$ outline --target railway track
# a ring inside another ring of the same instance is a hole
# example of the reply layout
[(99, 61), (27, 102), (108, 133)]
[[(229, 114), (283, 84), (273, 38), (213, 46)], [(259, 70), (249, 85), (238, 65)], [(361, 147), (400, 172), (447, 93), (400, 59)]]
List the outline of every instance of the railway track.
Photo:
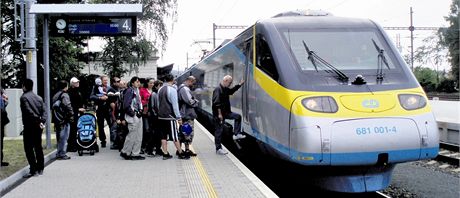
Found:
[(376, 193), (376, 197), (386, 198), (390, 198), (392, 197), (382, 192), (378, 191), (374, 192)]
[(432, 94), (428, 93), (427, 97), (431, 100), (435, 99), (445, 101), (459, 101), (459, 95), (457, 94)]
[(437, 161), (439, 161), (447, 163), (454, 166), (459, 166), (460, 159), (459, 146), (457, 145), (446, 143), (441, 142), (440, 145), (440, 151), (438, 155), (435, 159)]

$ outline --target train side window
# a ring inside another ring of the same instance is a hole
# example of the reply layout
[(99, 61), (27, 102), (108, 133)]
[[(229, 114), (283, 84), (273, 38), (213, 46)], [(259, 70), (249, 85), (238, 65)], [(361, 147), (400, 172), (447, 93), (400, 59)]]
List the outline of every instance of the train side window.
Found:
[(248, 66), (252, 63), (253, 63), (253, 52), (252, 41), (252, 37), (246, 40), (245, 41), (245, 46), (246, 44), (244, 52), (245, 58), (245, 65)]
[(278, 73), (271, 51), (268, 45), (268, 44), (263, 37), (258, 37), (257, 41), (257, 45), (256, 54), (257, 52), (256, 59), (256, 66), (259, 68), (276, 81), (278, 81), (279, 76)]

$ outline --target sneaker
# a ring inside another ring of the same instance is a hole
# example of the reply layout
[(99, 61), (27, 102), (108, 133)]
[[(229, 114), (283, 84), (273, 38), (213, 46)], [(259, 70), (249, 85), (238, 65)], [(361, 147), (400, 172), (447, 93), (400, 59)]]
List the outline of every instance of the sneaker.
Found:
[(1, 166), (9, 166), (9, 163), (7, 162), (1, 162)]
[(131, 160), (131, 156), (128, 155), (122, 152), (120, 152), (120, 156), (126, 160)]
[(149, 157), (154, 157), (156, 155), (152, 152), (148, 152), (145, 154)]
[(236, 134), (238, 135), (233, 135), (233, 140), (243, 139), (247, 137), (246, 136), (242, 134)]
[(29, 178), (35, 176), (39, 176), (35, 173), (32, 173), (31, 172), (27, 173), (28, 174), (21, 176), (24, 178)]
[(163, 156), (164, 154), (162, 150), (157, 150), (155, 153), (155, 155), (159, 156)]
[(178, 158), (181, 159), (188, 159), (191, 157), (184, 152), (181, 153), (179, 153)]
[(134, 160), (145, 160), (145, 157), (141, 156), (132, 156), (131, 159)]
[(217, 149), (216, 154), (221, 155), (229, 154), (228, 153), (228, 152), (224, 150), (222, 148), (218, 150)]
[(110, 150), (116, 150), (120, 148), (116, 145), (111, 145), (110, 148)]
[[(176, 152), (176, 156), (179, 156), (180, 154), (178, 150)], [(183, 153), (186, 151), (182, 150), (182, 154)]]
[(101, 147), (104, 148), (106, 147), (106, 142), (105, 141), (101, 141)]
[(173, 156), (171, 156), (168, 152), (167, 154), (163, 154), (163, 160), (171, 159)]
[(56, 160), (67, 160), (71, 159), (71, 157), (66, 155), (62, 156), (60, 156), (56, 157)]
[(71, 159), (71, 157), (66, 155), (63, 156), (59, 159), (63, 160), (67, 160)]
[(198, 156), (197, 155), (197, 154), (190, 150), (186, 150), (185, 153), (192, 157)]
[(38, 175), (43, 175), (43, 170), (40, 170), (38, 171), (37, 172)]

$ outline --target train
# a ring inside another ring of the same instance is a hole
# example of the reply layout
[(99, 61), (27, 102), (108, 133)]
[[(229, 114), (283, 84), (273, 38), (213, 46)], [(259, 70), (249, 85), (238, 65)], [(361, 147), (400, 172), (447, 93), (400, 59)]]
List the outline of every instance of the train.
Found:
[(270, 18), (257, 21), (233, 39), (223, 43), (197, 63), (177, 77), (177, 82), (181, 82), (188, 76), (193, 75), (198, 80), (193, 91), (196, 97), (200, 101), (198, 111), (203, 122), (212, 122), (212, 93), (225, 75), (231, 75), (236, 83), (242, 79), (246, 82), (231, 98), (232, 111), (242, 115), (242, 130), (257, 142), (265, 153), (285, 161), (306, 167), (312, 167), (324, 176), (319, 180), (319, 185), (326, 190), (352, 193), (377, 191), (387, 188), (391, 181), (392, 172), (396, 164), (433, 158), (437, 156), (439, 149), (438, 126), (424, 91), (382, 27), (370, 19), (339, 17), (324, 11), (298, 10), (278, 14)]

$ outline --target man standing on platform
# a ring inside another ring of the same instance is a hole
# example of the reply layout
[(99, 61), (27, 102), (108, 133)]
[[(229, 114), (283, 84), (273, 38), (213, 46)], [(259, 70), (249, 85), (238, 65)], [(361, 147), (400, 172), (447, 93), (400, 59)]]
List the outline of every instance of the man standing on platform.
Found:
[[(111, 126), (110, 105), (108, 99), (110, 98), (106, 95), (98, 96), (97, 89), (93, 89), (90, 98), (92, 100), (96, 102), (97, 108), (96, 112), (98, 133), (100, 141), (101, 141), (101, 147), (106, 147), (106, 135), (104, 131), (104, 120), (106, 120), (109, 127), (110, 126)], [(102, 84), (102, 89), (104, 93), (107, 93), (110, 88), (108, 85), (109, 80), (107, 75), (103, 75), (99, 78), (101, 78)]]
[(1, 166), (8, 166), (9, 164), (9, 163), (4, 161), (3, 149), (4, 145), (5, 127), (5, 125), (9, 123), (10, 121), (8, 118), (8, 113), (7, 115), (6, 107), (8, 103), (8, 97), (4, 91), (3, 88), (0, 87), (0, 94), (1, 96), (0, 101), (1, 119), (1, 140), (0, 145), (1, 143), (1, 151), (0, 149), (1, 157), (0, 159), (1, 163), (0, 167)]
[[(52, 99), (53, 103), (53, 108), (55, 120), (54, 124), (57, 138), (57, 149), (56, 160), (67, 160), (71, 158), (67, 155), (66, 156), (67, 150), (67, 142), (69, 137), (70, 129), (70, 124), (76, 121), (74, 119), (74, 114), (71, 103), (70, 98), (67, 92), (68, 90), (68, 83), (64, 80), (60, 80), (58, 84), (59, 91), (54, 95)], [(59, 111), (59, 115), (58, 115), (56, 111)], [(58, 119), (60, 115), (61, 119)]]
[(26, 79), (23, 84), (23, 89), (24, 93), (20, 98), (20, 106), (22, 114), (22, 120), (24, 125), (23, 138), (24, 148), (27, 160), (30, 166), (30, 172), (22, 177), (25, 178), (29, 178), (38, 174), (40, 175), (43, 174), (44, 164), (44, 158), (42, 146), (42, 131), (46, 122), (47, 115), (45, 110), (45, 106), (42, 98), (34, 93), (32, 92), (33, 86), (33, 81), (30, 79)]
[(134, 76), (130, 82), (130, 87), (128, 87), (124, 93), (123, 102), (123, 109), (125, 113), (125, 119), (128, 125), (128, 133), (125, 140), (123, 147), (121, 151), (120, 156), (127, 160), (143, 160), (146, 158), (141, 156), (140, 157), (140, 153), (142, 141), (142, 118), (141, 120), (142, 105), (140, 96), (139, 92), (140, 82), (138, 77)]
[(198, 100), (196, 100), (192, 94), (191, 89), (196, 81), (195, 76), (190, 76), (186, 78), (183, 84), (180, 85), (178, 89), (179, 105), (181, 115), (183, 124), (189, 124), (192, 130), (190, 134), (186, 135), (183, 133), (179, 134), (180, 142), (185, 144), (185, 153), (190, 156), (196, 156), (197, 154), (190, 150), (190, 146), (193, 140), (194, 132), (194, 120), (197, 116), (195, 109), (198, 105)]
[(70, 131), (68, 141), (67, 151), (70, 152), (76, 152), (77, 150), (77, 145), (76, 141), (77, 135), (77, 126), (79, 114), (84, 112), (85, 111), (83, 98), (79, 90), (79, 86), (80, 82), (76, 77), (72, 77), (70, 81), (70, 87), (68, 91), (66, 92), (69, 94), (71, 105), (73, 110), (74, 122), (70, 123)]
[(170, 74), (165, 75), (165, 82), (158, 92), (158, 103), (159, 105), (158, 116), (160, 127), (161, 132), (162, 130), (162, 136), (161, 138), (163, 154), (163, 161), (172, 158), (172, 157), (167, 150), (167, 140), (173, 141), (177, 150), (179, 159), (189, 159), (190, 157), (183, 152), (180, 146), (177, 126), (182, 124), (182, 122), (178, 103), (177, 90), (174, 85), (174, 77)]

